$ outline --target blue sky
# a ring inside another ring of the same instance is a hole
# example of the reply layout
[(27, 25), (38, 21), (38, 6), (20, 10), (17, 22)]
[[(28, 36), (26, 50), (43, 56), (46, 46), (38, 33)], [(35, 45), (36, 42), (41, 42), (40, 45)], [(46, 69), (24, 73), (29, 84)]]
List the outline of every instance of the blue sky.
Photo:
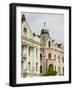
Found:
[(64, 15), (62, 14), (56, 14), (46, 13), (48, 14), (40, 13), (24, 13), (28, 23), (32, 31), (33, 32), (39, 35), (40, 35), (41, 29), (44, 28), (44, 21), (46, 24), (45, 28), (49, 30), (50, 37), (54, 39), (59, 43), (64, 43)]

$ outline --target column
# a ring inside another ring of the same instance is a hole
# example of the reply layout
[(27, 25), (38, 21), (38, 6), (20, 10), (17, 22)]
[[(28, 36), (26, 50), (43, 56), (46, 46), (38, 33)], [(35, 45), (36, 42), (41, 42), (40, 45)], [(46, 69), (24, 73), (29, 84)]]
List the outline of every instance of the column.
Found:
[(29, 50), (29, 46), (27, 44), (27, 65), (26, 63), (27, 67), (26, 70), (27, 68), (27, 75), (29, 72), (28, 64), (29, 60), (29, 55), (28, 54)]
[(36, 74), (36, 47), (34, 47), (33, 50), (33, 60), (32, 65), (33, 73)]

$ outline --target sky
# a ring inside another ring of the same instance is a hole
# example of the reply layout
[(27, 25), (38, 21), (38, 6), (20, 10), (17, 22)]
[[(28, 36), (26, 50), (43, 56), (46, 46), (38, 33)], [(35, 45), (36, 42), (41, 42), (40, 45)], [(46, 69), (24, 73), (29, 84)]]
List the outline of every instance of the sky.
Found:
[(41, 31), (42, 28), (43, 30), (44, 26), (44, 21), (46, 23), (45, 26), (45, 27), (49, 32), (51, 38), (55, 40), (59, 43), (63, 43), (64, 45), (64, 15), (62, 14), (58, 14), (44, 13), (24, 13), (27, 21), (33, 33), (40, 35)]

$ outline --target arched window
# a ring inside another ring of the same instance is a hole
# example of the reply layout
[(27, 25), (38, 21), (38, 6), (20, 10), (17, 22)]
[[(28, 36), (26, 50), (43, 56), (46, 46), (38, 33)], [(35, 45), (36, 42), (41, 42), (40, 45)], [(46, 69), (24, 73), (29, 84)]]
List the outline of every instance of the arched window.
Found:
[(42, 66), (40, 66), (40, 73), (42, 73)]
[(27, 32), (27, 28), (24, 27), (23, 32), (26, 33)]
[(48, 47), (51, 47), (51, 43), (52, 42), (48, 41)]
[(48, 56), (48, 58), (51, 58), (51, 53), (49, 53)]
[(40, 60), (42, 60), (42, 54), (40, 54)]

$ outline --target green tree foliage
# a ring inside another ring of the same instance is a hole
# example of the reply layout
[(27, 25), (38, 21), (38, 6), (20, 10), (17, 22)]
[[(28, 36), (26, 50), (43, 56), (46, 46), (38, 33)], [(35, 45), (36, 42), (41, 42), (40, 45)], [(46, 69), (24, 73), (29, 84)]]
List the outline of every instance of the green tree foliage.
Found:
[(58, 73), (57, 72), (56, 70), (53, 70), (53, 66), (50, 66), (47, 71), (45, 75), (43, 76), (54, 76)]
[(47, 76), (53, 76), (57, 74), (57, 71), (54, 71), (52, 67), (49, 67), (46, 73)]

